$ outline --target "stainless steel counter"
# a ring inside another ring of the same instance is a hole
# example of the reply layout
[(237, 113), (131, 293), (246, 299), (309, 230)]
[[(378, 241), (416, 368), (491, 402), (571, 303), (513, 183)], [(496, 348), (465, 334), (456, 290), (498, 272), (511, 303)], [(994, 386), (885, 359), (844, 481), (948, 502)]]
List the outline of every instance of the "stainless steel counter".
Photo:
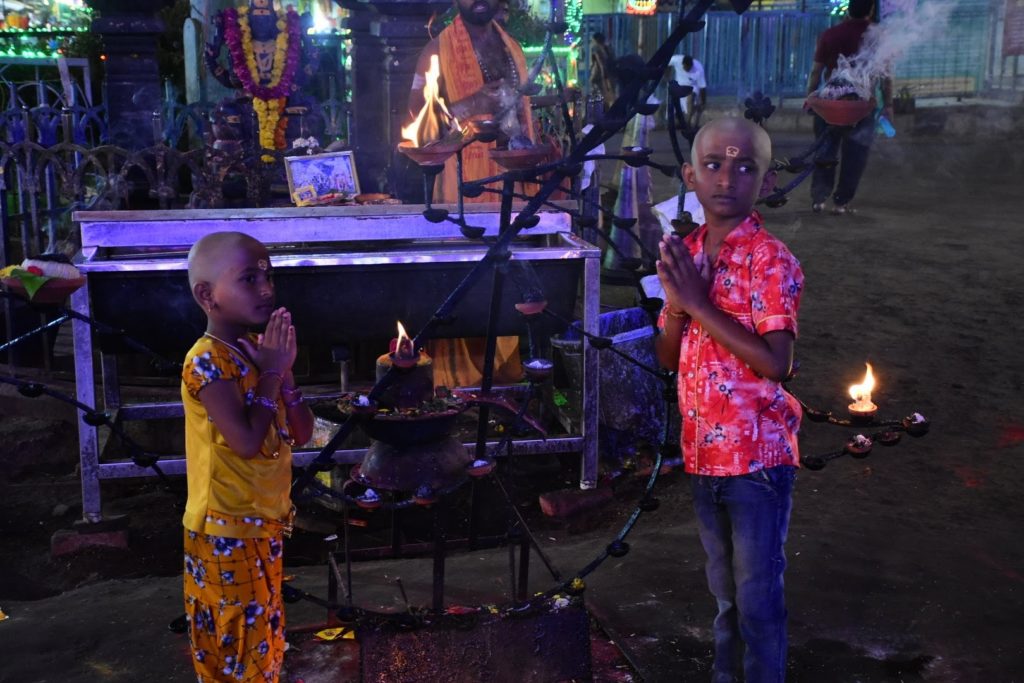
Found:
[[(324, 348), (339, 343), (392, 337), (396, 320), (402, 320), (411, 331), (421, 328), (449, 293), (487, 252), (486, 241), (465, 239), (453, 223), (431, 224), (421, 217), (422, 206), (369, 206), (250, 210), (110, 212), (78, 212), (73, 217), (81, 226), (82, 249), (76, 261), (88, 282), (71, 297), (74, 310), (120, 329), (168, 358), (181, 358), (206, 325), (188, 290), (186, 255), (191, 244), (206, 233), (239, 229), (269, 246), (280, 301), (286, 302), (304, 336)], [(536, 227), (523, 231), (513, 242), (498, 328), (499, 334), (522, 334), (525, 325), (513, 307), (525, 287), (543, 291), (553, 311), (570, 320), (580, 299), (585, 329), (597, 333), (600, 250), (571, 234), (566, 214), (546, 211)], [(73, 326), (78, 400), (96, 406), (95, 359), (99, 356), (104, 408), (123, 420), (176, 417), (182, 414), (181, 402), (122, 404), (116, 357), (126, 350), (114, 336), (96, 335), (86, 323), (76, 321)], [(512, 447), (516, 453), (581, 452), (581, 488), (597, 485), (597, 353), (584, 346), (584, 418), (580, 433), (558, 438), (517, 440)], [(99, 431), (79, 421), (84, 518), (95, 521), (101, 518), (100, 480), (151, 475), (152, 470), (121, 460), (100, 462)], [(456, 310), (455, 322), (437, 329), (446, 337), (485, 335), (491, 278), (478, 281)], [(497, 236), (498, 205), (473, 205), (469, 223), (487, 228), (487, 236)], [(183, 456), (161, 458), (160, 469), (169, 474), (184, 473)], [(365, 451), (353, 449), (334, 453), (338, 463), (358, 463)], [(544, 335), (558, 331), (548, 317), (534, 332)], [(298, 465), (308, 463), (317, 452), (296, 452)]]

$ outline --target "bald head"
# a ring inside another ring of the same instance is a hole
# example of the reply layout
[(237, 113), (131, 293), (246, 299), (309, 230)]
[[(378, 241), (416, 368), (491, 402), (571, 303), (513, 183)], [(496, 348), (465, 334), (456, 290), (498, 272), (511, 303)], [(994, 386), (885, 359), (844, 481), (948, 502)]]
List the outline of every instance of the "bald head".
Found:
[(734, 117), (715, 118), (700, 128), (694, 140), (691, 150), (691, 158), (698, 159), (701, 155), (710, 151), (708, 147), (716, 147), (715, 151), (730, 156), (744, 156), (754, 159), (760, 168), (767, 169), (771, 158), (772, 151), (770, 137), (764, 129), (746, 119)]
[(190, 288), (194, 293), (196, 284), (202, 282), (214, 284), (224, 270), (232, 266), (240, 252), (259, 251), (265, 253), (266, 249), (259, 241), (246, 234), (238, 232), (217, 232), (204, 236), (193, 245), (188, 254), (188, 271)]

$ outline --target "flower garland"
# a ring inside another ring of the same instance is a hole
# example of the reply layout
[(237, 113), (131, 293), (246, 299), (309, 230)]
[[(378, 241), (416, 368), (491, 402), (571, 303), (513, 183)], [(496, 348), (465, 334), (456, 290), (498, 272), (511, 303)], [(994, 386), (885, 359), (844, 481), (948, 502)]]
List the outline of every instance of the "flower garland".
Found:
[[(285, 145), (284, 131), (288, 120), (283, 114), (287, 97), (296, 90), (295, 77), (300, 60), (301, 40), (300, 18), (292, 6), (287, 7), (285, 19), (279, 19), (277, 23), (278, 34), (275, 40), (275, 54), (269, 83), (262, 86), (254, 54), (251, 30), (248, 19), (248, 6), (224, 9), (224, 26), (225, 38), (233, 71), (245, 91), (251, 94), (258, 121), (260, 146), (265, 149), (283, 149)], [(264, 154), (263, 161), (272, 161), (272, 157)]]

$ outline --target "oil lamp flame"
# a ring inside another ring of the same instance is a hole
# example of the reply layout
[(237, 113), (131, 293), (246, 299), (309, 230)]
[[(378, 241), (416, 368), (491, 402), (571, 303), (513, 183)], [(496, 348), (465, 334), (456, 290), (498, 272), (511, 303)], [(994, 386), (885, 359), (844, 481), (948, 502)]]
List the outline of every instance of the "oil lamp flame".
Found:
[(404, 140), (408, 140), (414, 147), (421, 147), (428, 141), (439, 139), (442, 135), (444, 121), (453, 122), (449, 124), (457, 130), (461, 130), (457, 120), (452, 117), (447, 108), (444, 99), (439, 96), (439, 78), (440, 74), (439, 59), (437, 55), (432, 55), (430, 59), (430, 66), (425, 75), (425, 83), (423, 89), (424, 104), (416, 116), (410, 124), (401, 128), (401, 136)]
[(875, 381), (871, 365), (866, 362), (866, 373), (863, 381), (859, 384), (849, 386), (849, 393), (855, 402), (849, 405), (849, 410), (854, 413), (867, 414), (873, 413), (878, 407), (871, 401), (871, 394), (875, 386)]
[(401, 322), (399, 320), (397, 327), (398, 334), (394, 351), (394, 356), (401, 358), (411, 358), (415, 356), (412, 341)]

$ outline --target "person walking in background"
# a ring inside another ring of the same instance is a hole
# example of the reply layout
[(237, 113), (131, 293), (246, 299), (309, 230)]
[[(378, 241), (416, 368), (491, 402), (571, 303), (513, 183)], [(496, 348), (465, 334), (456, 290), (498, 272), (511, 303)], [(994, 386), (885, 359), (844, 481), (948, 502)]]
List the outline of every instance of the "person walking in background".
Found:
[(615, 89), (613, 76), (611, 72), (614, 59), (611, 49), (606, 43), (606, 39), (603, 33), (594, 33), (591, 38), (590, 49), (589, 76), (591, 97), (600, 94), (605, 103), (605, 108), (609, 107), (615, 98)]
[[(854, 214), (850, 203), (856, 194), (860, 180), (866, 167), (871, 146), (875, 137), (876, 116), (867, 116), (854, 126), (832, 129), (835, 139), (830, 147), (839, 158), (820, 159), (812, 175), (811, 191), (812, 209), (817, 214), (825, 210), (827, 198), (832, 197), (834, 214)], [(875, 0), (850, 0), (846, 20), (824, 31), (818, 38), (812, 67), (807, 86), (807, 96), (813, 95), (837, 68), (839, 57), (854, 58), (860, 50), (865, 34), (871, 25)], [(882, 113), (890, 122), (893, 118), (892, 80), (884, 77), (879, 84), (882, 98)], [(817, 139), (824, 133), (828, 125), (819, 115), (814, 114), (814, 133)], [(838, 185), (836, 179), (837, 165), (839, 170)]]
[(706, 92), (707, 86), (704, 66), (690, 55), (677, 54), (670, 59), (669, 66), (673, 69), (675, 81), (681, 85), (691, 87), (693, 92), (679, 100), (680, 107), (683, 117), (682, 126), (687, 129), (693, 130), (700, 126), (700, 118), (706, 104)]

